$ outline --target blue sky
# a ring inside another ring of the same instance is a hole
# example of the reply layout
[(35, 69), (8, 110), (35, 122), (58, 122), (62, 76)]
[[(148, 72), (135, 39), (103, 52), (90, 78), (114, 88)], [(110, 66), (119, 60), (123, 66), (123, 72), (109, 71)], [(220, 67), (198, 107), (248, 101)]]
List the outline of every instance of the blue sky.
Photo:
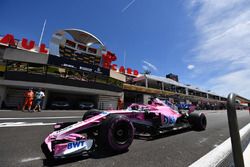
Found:
[(232, 91), (249, 97), (250, 91), (244, 90), (250, 83), (250, 69), (246, 61), (250, 62), (247, 54), (250, 46), (250, 23), (249, 1), (243, 0), (224, 0), (217, 1), (213, 0), (209, 1), (205, 0), (121, 0), (75, 0), (69, 1), (63, 0), (45, 1), (22, 1), (0, 0), (1, 9), (0, 22), (0, 34), (13, 33), (18, 40), (25, 36), (29, 39), (33, 39), (38, 43), (43, 23), (46, 18), (47, 20), (43, 41), (48, 45), (52, 34), (59, 29), (74, 28), (83, 29), (95, 35), (106, 45), (107, 49), (115, 53), (118, 57), (117, 64), (122, 65), (124, 53), (126, 52), (126, 60), (125, 65), (143, 72), (143, 68), (149, 68), (153, 74), (163, 76), (170, 72), (179, 75), (180, 81), (188, 84), (192, 84), (204, 89), (209, 89), (219, 94), (224, 95)]

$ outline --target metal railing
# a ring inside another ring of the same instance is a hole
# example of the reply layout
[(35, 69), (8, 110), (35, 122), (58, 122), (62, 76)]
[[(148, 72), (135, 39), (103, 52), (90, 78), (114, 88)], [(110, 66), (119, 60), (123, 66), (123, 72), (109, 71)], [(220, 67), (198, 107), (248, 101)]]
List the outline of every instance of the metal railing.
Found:
[(248, 103), (248, 107), (250, 107), (250, 100), (233, 93), (231, 93), (228, 95), (227, 104), (227, 111), (229, 128), (231, 139), (232, 148), (234, 163), (236, 167), (244, 167), (244, 162), (242, 149), (241, 145), (241, 141), (239, 132), (238, 123), (236, 112), (236, 106), (238, 105), (236, 102), (236, 100), (240, 100), (240, 102)]

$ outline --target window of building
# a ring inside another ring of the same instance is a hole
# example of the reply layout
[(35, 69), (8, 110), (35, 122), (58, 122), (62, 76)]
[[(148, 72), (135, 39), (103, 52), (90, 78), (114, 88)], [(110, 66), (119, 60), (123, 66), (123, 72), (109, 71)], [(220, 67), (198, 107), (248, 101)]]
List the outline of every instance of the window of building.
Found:
[(154, 81), (150, 80), (152, 81), (149, 80), (148, 85), (149, 88), (160, 89), (161, 89), (161, 82), (159, 81)]
[(87, 77), (87, 80), (93, 82), (97, 81), (96, 80), (96, 75), (93, 73), (89, 73)]
[(123, 87), (123, 82), (113, 78), (108, 78), (108, 83), (112, 85), (118, 86), (119, 87)]
[(23, 72), (27, 72), (27, 63), (22, 62), (8, 61), (7, 64), (7, 71), (16, 71)]
[(171, 85), (167, 84), (164, 84), (164, 90), (169, 91), (171, 91)]
[(51, 75), (59, 77), (64, 77), (64, 75), (63, 71), (64, 71), (66, 70), (58, 67), (52, 66), (48, 66), (47, 69), (47, 75)]
[(45, 66), (40, 64), (36, 64), (30, 63), (28, 65), (28, 73), (37, 74), (45, 74)]
[(185, 94), (186, 92), (185, 88), (183, 87), (176, 87), (176, 92), (179, 93)]
[(96, 77), (96, 82), (101, 83), (107, 84), (108, 80), (106, 76), (98, 75)]
[(89, 80), (88, 79), (88, 73), (86, 72), (82, 72), (82, 79), (80, 80), (85, 81)]
[(66, 69), (66, 78), (69, 79), (78, 80), (82, 80), (82, 72), (77, 70), (71, 69)]
[(4, 63), (0, 62), (0, 76), (1, 78), (4, 74), (6, 67), (6, 65)]

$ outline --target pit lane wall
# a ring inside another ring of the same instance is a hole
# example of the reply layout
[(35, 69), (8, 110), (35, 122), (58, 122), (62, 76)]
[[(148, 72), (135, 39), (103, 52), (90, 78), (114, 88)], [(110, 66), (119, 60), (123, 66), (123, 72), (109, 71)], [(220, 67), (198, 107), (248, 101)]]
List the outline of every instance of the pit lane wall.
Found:
[[(198, 160), (189, 166), (190, 167), (233, 167), (234, 165), (233, 156), (232, 151), (231, 140), (229, 137), (227, 140), (214, 149)], [(240, 134), (241, 140), (242, 149), (244, 152), (249, 144), (250, 147), (250, 123), (240, 130)], [(245, 161), (245, 167), (250, 166), (250, 164), (246, 164), (246, 159), (250, 159), (249, 154), (248, 157), (244, 157)]]

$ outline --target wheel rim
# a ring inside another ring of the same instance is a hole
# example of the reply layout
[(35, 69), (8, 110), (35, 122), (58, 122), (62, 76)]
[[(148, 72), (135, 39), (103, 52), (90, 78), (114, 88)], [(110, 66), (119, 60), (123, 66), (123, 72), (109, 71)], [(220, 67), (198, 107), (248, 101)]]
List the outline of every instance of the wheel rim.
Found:
[(121, 123), (117, 123), (116, 127), (114, 128), (113, 135), (116, 142), (116, 143), (120, 144), (124, 144), (129, 140), (130, 136), (130, 128), (128, 123), (126, 122), (119, 122)]

